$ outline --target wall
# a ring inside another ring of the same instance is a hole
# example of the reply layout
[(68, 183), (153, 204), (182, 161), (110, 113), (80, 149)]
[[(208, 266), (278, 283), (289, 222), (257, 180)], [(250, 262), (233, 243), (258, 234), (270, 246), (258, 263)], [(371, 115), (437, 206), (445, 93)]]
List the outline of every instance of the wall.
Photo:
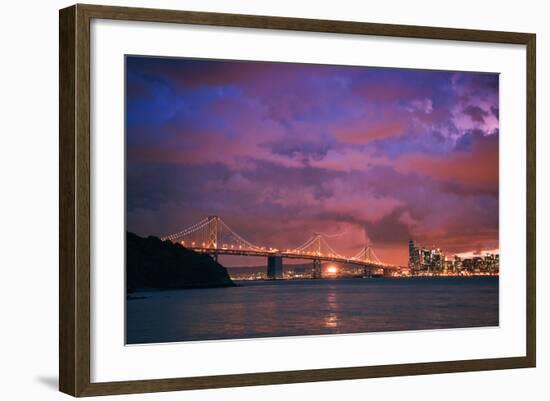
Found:
[[(0, 81), (1, 101), (0, 136), (0, 250), (0, 299), (1, 303), (0, 360), (2, 379), (0, 390), (3, 399), (29, 399), (52, 400), (67, 397), (57, 392), (57, 198), (58, 185), (57, 100), (58, 9), (71, 4), (66, 0), (8, 2), (3, 5), (1, 31), (2, 55)], [(549, 149), (548, 128), (549, 120), (544, 111), (550, 107), (548, 85), (550, 31), (543, 2), (530, 0), (520, 2), (482, 1), (443, 2), (439, 1), (384, 1), (371, 3), (347, 0), (335, 2), (281, 1), (215, 1), (211, 0), (177, 1), (121, 1), (116, 3), (101, 1), (96, 3), (137, 6), (349, 20), (534, 32), (538, 34), (538, 133), (539, 153), (538, 238), (541, 251), (548, 234), (549, 212), (544, 206), (549, 200), (548, 180), (543, 171), (550, 169), (549, 157), (544, 157), (543, 149)], [(543, 338), (548, 332), (549, 318), (545, 315), (550, 299), (542, 290), (549, 279), (539, 251), (538, 266), (538, 313), (539, 319), (538, 368), (519, 370), (305, 384), (119, 397), (115, 399), (172, 400), (185, 398), (189, 400), (272, 400), (314, 397), (319, 400), (381, 398), (388, 399), (455, 400), (491, 398), (502, 400), (525, 398), (540, 400), (547, 398), (549, 391), (542, 378), (550, 374), (550, 351)]]

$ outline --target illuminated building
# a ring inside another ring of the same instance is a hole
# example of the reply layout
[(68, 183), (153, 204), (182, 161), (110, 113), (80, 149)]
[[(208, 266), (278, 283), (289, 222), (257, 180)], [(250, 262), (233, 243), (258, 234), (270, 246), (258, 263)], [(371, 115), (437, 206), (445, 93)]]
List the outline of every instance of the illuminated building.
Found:
[(408, 246), (409, 251), (408, 268), (410, 275), (426, 275), (430, 276), (437, 275), (499, 275), (499, 255), (487, 253), (486, 254), (464, 259), (456, 255), (451, 258), (447, 258), (441, 249), (434, 246), (430, 248), (416, 245), (413, 240), (410, 240)]
[(408, 266), (410, 271), (413, 272), (420, 270), (420, 255), (419, 250), (415, 245), (414, 241), (410, 239), (409, 244), (409, 255)]
[(431, 270), (432, 258), (432, 250), (431, 250), (427, 248), (422, 248), (420, 251), (420, 260), (421, 270), (428, 272), (432, 271)]

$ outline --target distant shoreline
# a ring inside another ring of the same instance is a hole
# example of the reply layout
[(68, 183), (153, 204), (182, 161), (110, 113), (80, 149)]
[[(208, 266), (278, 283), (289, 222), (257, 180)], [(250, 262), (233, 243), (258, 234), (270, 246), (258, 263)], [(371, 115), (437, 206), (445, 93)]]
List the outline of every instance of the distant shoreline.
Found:
[(378, 279), (382, 278), (387, 279), (404, 279), (427, 278), (467, 278), (490, 277), (499, 277), (499, 274), (470, 274), (468, 275), (426, 275), (392, 276), (382, 276), (360, 277), (353, 277), (349, 276), (339, 277), (331, 277), (317, 278), (305, 277), (293, 278), (271, 279), (266, 278), (248, 279), (233, 277), (232, 278), (233, 281), (239, 281), (243, 282), (252, 281), (317, 281), (329, 280), (356, 279)]

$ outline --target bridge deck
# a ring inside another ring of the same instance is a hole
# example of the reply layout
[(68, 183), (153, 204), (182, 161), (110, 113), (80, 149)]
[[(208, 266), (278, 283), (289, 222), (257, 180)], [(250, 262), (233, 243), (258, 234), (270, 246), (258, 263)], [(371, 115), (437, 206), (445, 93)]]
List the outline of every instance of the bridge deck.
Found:
[(266, 257), (273, 256), (280, 256), (284, 258), (295, 259), (317, 260), (331, 262), (342, 263), (359, 266), (364, 266), (388, 269), (399, 269), (401, 266), (380, 263), (380, 264), (367, 261), (363, 261), (356, 259), (350, 259), (341, 257), (333, 256), (318, 255), (307, 253), (281, 252), (274, 250), (257, 250), (243, 249), (221, 248), (186, 247), (187, 248), (200, 253), (216, 254), (221, 255), (250, 256)]

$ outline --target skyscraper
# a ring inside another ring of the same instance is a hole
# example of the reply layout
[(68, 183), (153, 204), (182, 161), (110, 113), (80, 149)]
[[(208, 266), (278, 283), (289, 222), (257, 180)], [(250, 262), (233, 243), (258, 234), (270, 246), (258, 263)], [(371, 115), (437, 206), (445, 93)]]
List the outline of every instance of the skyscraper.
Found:
[(419, 270), (420, 266), (419, 250), (415, 245), (414, 241), (410, 239), (409, 244), (409, 259), (408, 263), (410, 271), (415, 271)]

